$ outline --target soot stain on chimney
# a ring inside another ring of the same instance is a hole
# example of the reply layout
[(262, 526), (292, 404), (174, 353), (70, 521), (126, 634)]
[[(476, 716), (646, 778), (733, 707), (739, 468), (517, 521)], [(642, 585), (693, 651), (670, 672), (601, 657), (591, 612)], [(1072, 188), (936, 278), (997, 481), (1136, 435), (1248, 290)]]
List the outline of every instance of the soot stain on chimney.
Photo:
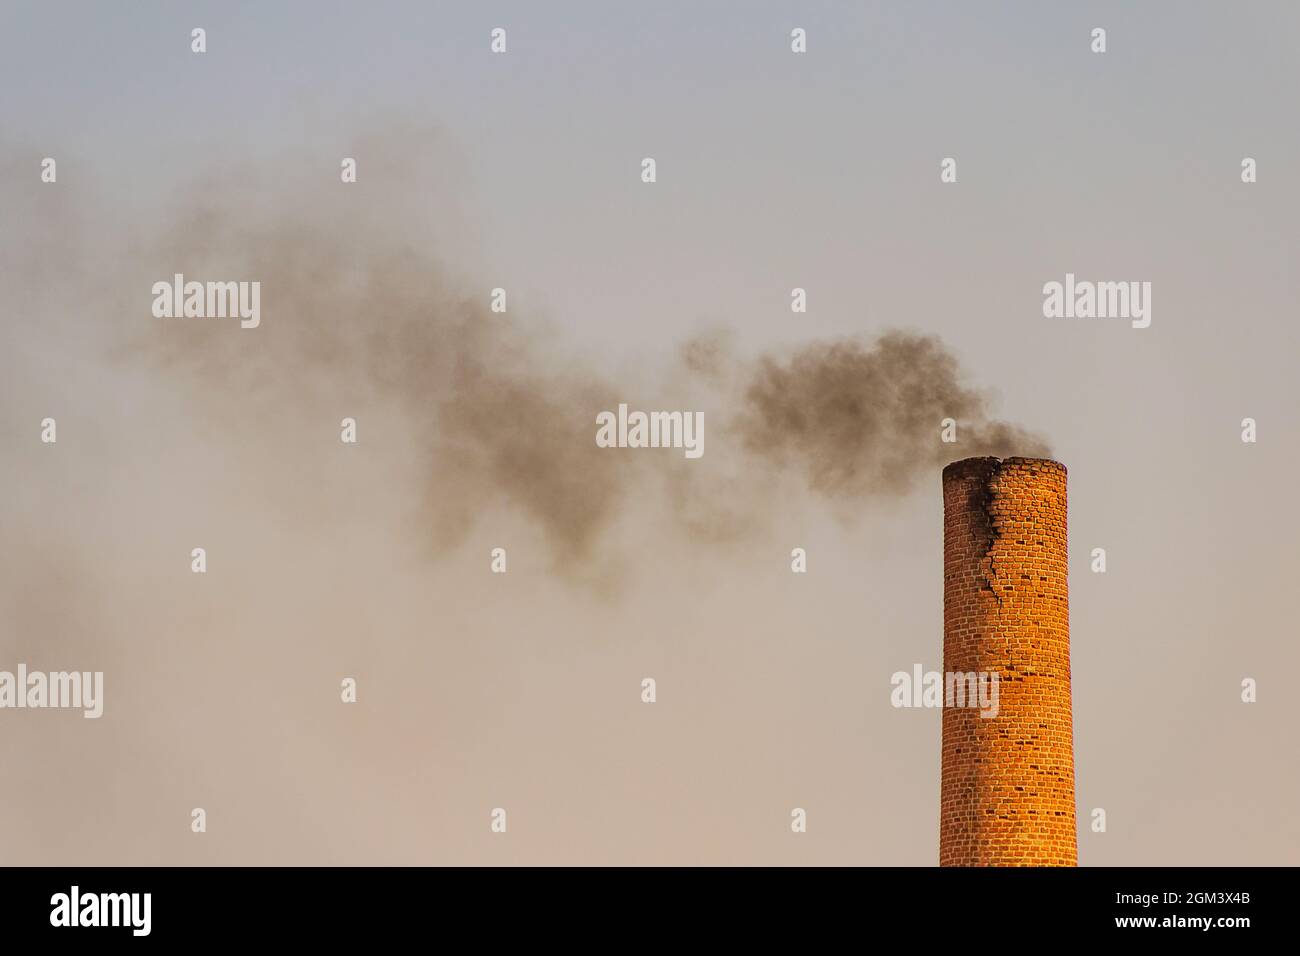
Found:
[(960, 466), (961, 470), (977, 480), (971, 484), (969, 502), (972, 512), (979, 517), (978, 527), (983, 539), (982, 549), (984, 555), (980, 562), (980, 569), (985, 579), (981, 589), (991, 594), (1001, 610), (1002, 598), (997, 589), (997, 570), (993, 551), (1001, 533), (993, 504), (997, 496), (995, 483), (1000, 471), (1001, 459), (994, 457), (967, 458), (948, 467)]

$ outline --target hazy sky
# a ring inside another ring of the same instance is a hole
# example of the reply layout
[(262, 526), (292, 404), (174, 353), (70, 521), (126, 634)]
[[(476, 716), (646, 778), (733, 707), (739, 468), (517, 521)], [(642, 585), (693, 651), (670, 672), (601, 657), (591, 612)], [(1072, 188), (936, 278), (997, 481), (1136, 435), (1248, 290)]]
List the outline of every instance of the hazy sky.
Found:
[[(485, 298), (498, 285), (550, 371), (573, 361), (641, 407), (681, 408), (699, 396), (673, 359), (688, 336), (727, 326), (740, 356), (899, 328), (942, 336), (977, 387), (996, 390), (995, 413), (1045, 435), (1070, 472), (1071, 616), (1080, 863), (1087, 865), (1300, 863), (1300, 747), (1287, 677), (1300, 666), (1292, 590), (1300, 565), (1294, 486), (1300, 454), (1296, 254), (1300, 8), (1290, 3), (999, 4), (691, 3), (9, 3), (0, 14), (0, 668), (105, 670), (105, 715), (0, 711), (0, 809), (9, 863), (936, 863), (940, 713), (890, 707), (893, 671), (942, 667), (942, 514), (938, 468), (905, 496), (848, 503), (782, 495), (734, 542), (710, 543), (666, 523), (656, 477), (636, 486), (580, 575), (562, 573), (523, 491), (464, 505), (430, 474), (419, 402), (366, 378), (366, 336), (421, 304)], [(320, 274), (321, 302), (264, 292), (262, 328), (198, 338), (149, 314), (151, 281), (215, 263), (241, 269), (221, 278)], [(1065, 277), (1152, 282), (1152, 324), (1043, 318), (1041, 286)], [(419, 266), (401, 281), (334, 308), (340, 269), (363, 283), (406, 254)], [(735, 446), (713, 432), (700, 470), (711, 477), (748, 466)], [(315, 347), (314, 322), (350, 327), (342, 354)], [(477, 515), (458, 537), (428, 517), (440, 510)], [(356, 414), (364, 431), (355, 449), (338, 443), (338, 420)], [(479, 414), (527, 431), (505, 402)], [(488, 552), (506, 546), (510, 572), (489, 574)], [(357, 158), (359, 183), (339, 183), (340, 157)], [(509, 834), (489, 833), (491, 808), (509, 810)], [(358, 704), (339, 702), (341, 677), (359, 679)], [(808, 809), (808, 834), (790, 834), (790, 808)], [(809, 574), (789, 573), (794, 546), (808, 548)], [(43, 417), (58, 419), (58, 445), (38, 442)], [(208, 833), (190, 833), (190, 808), (207, 809)], [(1107, 809), (1108, 833), (1087, 830), (1091, 808)], [(508, 30), (508, 53), (489, 53), (489, 31)], [(808, 53), (790, 53), (791, 28), (808, 30)], [(194, 546), (209, 551), (208, 574), (189, 571)], [(58, 183), (39, 182), (44, 156), (58, 159)], [(641, 704), (640, 680), (657, 679), (659, 702)], [(206, 28), (208, 53), (190, 53), (191, 28)], [(1259, 703), (1239, 701), (1244, 677), (1259, 681)], [(957, 183), (939, 183), (942, 158), (957, 159)], [(808, 313), (790, 313), (794, 286), (808, 290)], [(1240, 441), (1242, 418), (1258, 420), (1258, 443)], [(1107, 574), (1089, 572), (1094, 547), (1107, 549)], [(1258, 160), (1258, 183), (1240, 181), (1245, 156)], [(656, 184), (639, 181), (645, 156), (658, 161)], [(1108, 30), (1105, 55), (1088, 48), (1096, 26)]]

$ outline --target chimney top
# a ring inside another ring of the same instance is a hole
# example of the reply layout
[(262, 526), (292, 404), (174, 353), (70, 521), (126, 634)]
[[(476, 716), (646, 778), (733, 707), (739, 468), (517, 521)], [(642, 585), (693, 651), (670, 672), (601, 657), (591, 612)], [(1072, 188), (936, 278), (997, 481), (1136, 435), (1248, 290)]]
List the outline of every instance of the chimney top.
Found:
[(1056, 460), (1047, 458), (1014, 456), (1003, 459), (995, 457), (972, 457), (950, 462), (943, 470), (943, 478), (980, 477), (988, 477), (1005, 465), (1028, 465), (1031, 470), (1057, 470), (1067, 472), (1066, 465)]

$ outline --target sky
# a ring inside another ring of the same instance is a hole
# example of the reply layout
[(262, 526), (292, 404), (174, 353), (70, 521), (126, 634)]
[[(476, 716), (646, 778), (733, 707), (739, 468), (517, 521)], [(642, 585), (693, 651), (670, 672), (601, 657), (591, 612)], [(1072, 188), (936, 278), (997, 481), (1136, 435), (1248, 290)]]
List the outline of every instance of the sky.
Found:
[[(934, 864), (938, 843), (939, 713), (890, 707), (892, 672), (942, 666), (942, 510), (937, 466), (894, 495), (826, 501), (802, 488), (758, 492), (768, 477), (720, 430), (690, 477), (656, 451), (634, 451), (636, 476), (614, 492), (560, 439), (537, 438), (538, 408), (572, 409), (584, 428), (606, 398), (659, 409), (699, 402), (721, 423), (738, 399), (683, 372), (677, 353), (691, 337), (725, 328), (738, 361), (898, 329), (940, 337), (997, 416), (1044, 436), (1070, 473), (1071, 625), (1080, 863), (1087, 865), (1300, 863), (1300, 761), (1283, 676), (1300, 666), (1290, 588), (1299, 569), (1296, 291), (1298, 8), (1285, 2), (1101, 4), (449, 3), (9, 3), (0, 6), (0, 489), (0, 665), (105, 671), (106, 713), (0, 712), (0, 817), (10, 822), (6, 863)], [(466, 477), (400, 353), (430, 357), (431, 396), (456, 401), (454, 326), (420, 337), (419, 309), (449, 316), (507, 287), (512, 342), (526, 341), (528, 396), (473, 391), (472, 420), (515, 437), (590, 500), (599, 533), (577, 554), (558, 550), (528, 465), (499, 485)], [(151, 282), (208, 266), (266, 283), (261, 329), (195, 328), (150, 315)], [(1065, 277), (1152, 282), (1152, 324), (1044, 318), (1042, 287)], [(744, 533), (729, 537), (672, 521), (672, 490), (696, 477), (737, 491)], [(355, 413), (363, 431), (355, 449), (338, 443), (338, 421)], [(510, 553), (508, 574), (491, 574), (488, 555), (498, 545)], [(790, 574), (791, 548), (808, 549), (809, 573)], [(57, 445), (38, 441), (43, 417), (58, 419)], [(790, 833), (790, 808), (808, 810), (808, 833)], [(357, 704), (338, 700), (342, 677), (358, 679)], [(339, 182), (343, 156), (357, 159), (358, 183)], [(494, 807), (508, 809), (508, 834), (489, 831)], [(209, 571), (190, 573), (194, 546), (208, 549)], [(40, 182), (41, 158), (57, 159), (57, 183)], [(507, 53), (489, 51), (492, 28), (507, 30)], [(190, 52), (192, 28), (207, 30), (207, 53)], [(807, 29), (807, 53), (790, 52), (793, 28)], [(807, 289), (808, 312), (790, 312), (794, 287)], [(642, 678), (656, 678), (658, 701), (641, 703)], [(1258, 702), (1241, 702), (1242, 679), (1258, 680)], [(193, 807), (207, 810), (207, 833), (190, 831)], [(956, 158), (957, 182), (939, 181), (943, 158)], [(1242, 158), (1257, 160), (1258, 182), (1242, 183)], [(1106, 809), (1106, 833), (1088, 829), (1092, 809)], [(1258, 422), (1258, 442), (1240, 440), (1244, 417)], [(1094, 27), (1107, 30), (1106, 53), (1089, 49)], [(656, 159), (657, 182), (641, 182), (643, 158)]]

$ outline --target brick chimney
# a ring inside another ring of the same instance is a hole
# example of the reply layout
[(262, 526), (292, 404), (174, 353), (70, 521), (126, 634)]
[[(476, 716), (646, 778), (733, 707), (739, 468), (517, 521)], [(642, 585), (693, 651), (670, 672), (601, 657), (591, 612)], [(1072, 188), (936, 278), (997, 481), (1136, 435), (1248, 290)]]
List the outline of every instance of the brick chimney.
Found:
[(1077, 866), (1068, 613), (1067, 470), (1061, 463), (1046, 459), (981, 457), (953, 462), (943, 470), (944, 522), (944, 673), (988, 672), (999, 675), (997, 716), (982, 717), (979, 708), (944, 706), (942, 724), (940, 866)]

